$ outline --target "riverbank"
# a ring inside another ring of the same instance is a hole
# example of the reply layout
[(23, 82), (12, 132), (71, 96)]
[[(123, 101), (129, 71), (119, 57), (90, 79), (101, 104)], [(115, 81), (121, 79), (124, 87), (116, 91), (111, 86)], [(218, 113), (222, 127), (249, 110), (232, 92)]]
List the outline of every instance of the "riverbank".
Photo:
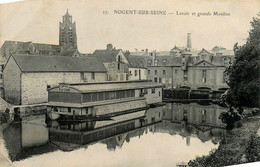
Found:
[(207, 156), (198, 157), (194, 160), (191, 160), (189, 163), (190, 166), (196, 167), (201, 166), (199, 167), (204, 167), (226, 166), (244, 163), (248, 163), (258, 161), (260, 161), (260, 136), (257, 134), (260, 126), (260, 115), (249, 118), (244, 119), (240, 122), (243, 124), (242, 127), (227, 131), (226, 136), (221, 142), (217, 150), (213, 151)]

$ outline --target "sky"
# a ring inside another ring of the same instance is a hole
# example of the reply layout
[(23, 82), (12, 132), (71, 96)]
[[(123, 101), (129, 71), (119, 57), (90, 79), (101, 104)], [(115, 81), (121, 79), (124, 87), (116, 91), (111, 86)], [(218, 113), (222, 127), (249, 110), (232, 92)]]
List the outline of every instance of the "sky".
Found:
[[(78, 45), (78, 50), (83, 53), (91, 53), (97, 49), (104, 49), (109, 42), (118, 49), (128, 50), (132, 51), (145, 49), (161, 51), (168, 51), (175, 46), (186, 46), (187, 33), (191, 33), (192, 47), (199, 49), (211, 49), (215, 46), (222, 46), (228, 49), (232, 49), (235, 43), (244, 44), (248, 35), (248, 33), (251, 28), (250, 22), (260, 11), (260, 0), (203, 0), (190, 0), (188, 1), (166, 0), (99, 0), (99, 1), (91, 0), (27, 0), (17, 2), (0, 4), (0, 46), (5, 40), (26, 41), (31, 41), (37, 43), (58, 44), (59, 36), (59, 23), (68, 8), (73, 20), (76, 22)], [(116, 14), (117, 9), (120, 12), (125, 12), (125, 10), (148, 11), (148, 14)], [(166, 15), (152, 15), (150, 10), (157, 11), (165, 11)], [(224, 12), (229, 14), (224, 16), (217, 16), (212, 14), (215, 12)], [(209, 13), (208, 11), (211, 15), (197, 17), (198, 13)], [(189, 12), (189, 15), (177, 15), (177, 13), (184, 13)], [(191, 14), (195, 11), (195, 15)]]

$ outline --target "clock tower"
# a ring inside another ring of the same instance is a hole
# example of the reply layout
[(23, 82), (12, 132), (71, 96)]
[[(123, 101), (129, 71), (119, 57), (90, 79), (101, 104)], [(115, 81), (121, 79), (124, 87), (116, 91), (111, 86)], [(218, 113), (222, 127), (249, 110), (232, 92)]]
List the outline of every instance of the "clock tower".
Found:
[(72, 22), (72, 16), (68, 13), (68, 9), (67, 8), (67, 12), (62, 18), (62, 22), (60, 22), (59, 27), (59, 44), (61, 51), (61, 52), (66, 51), (78, 50), (77, 49), (77, 42), (76, 27), (76, 23), (74, 22)]

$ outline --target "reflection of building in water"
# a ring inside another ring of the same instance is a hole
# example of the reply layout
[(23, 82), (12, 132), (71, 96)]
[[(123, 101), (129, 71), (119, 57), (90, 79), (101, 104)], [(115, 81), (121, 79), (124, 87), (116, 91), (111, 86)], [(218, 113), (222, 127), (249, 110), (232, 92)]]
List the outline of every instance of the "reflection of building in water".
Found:
[[(123, 134), (118, 135), (112, 138), (106, 139), (101, 142), (104, 143), (107, 145), (108, 150), (116, 150), (116, 147), (121, 148), (124, 142), (130, 142), (131, 138), (135, 137), (139, 137), (140, 138), (145, 132), (147, 135), (148, 130), (154, 133), (155, 127), (154, 129), (154, 124), (160, 122), (162, 119), (162, 107), (159, 107), (155, 108), (151, 108), (147, 110), (146, 116), (144, 119), (143, 123), (142, 123), (135, 127), (140, 129), (127, 132)], [(141, 127), (143, 128), (140, 128)]]
[(227, 109), (216, 105), (206, 106), (197, 104), (193, 104), (193, 103), (188, 105), (186, 104), (179, 104), (169, 103), (164, 106), (163, 111), (163, 118), (164, 120), (168, 120), (172, 122), (181, 123), (181, 121), (185, 121), (189, 124), (197, 125), (201, 125), (217, 127), (225, 127), (225, 126), (219, 118), (219, 115), (223, 112), (227, 110)]
[[(123, 142), (126, 138), (126, 135), (124, 133), (135, 130), (135, 129), (139, 128), (159, 122), (162, 120), (162, 107), (153, 108), (149, 109), (142, 115), (136, 115), (139, 112), (130, 113), (118, 116), (111, 118), (115, 120), (109, 121), (97, 121), (89, 123), (72, 124), (62, 125), (55, 127), (49, 129), (49, 140), (56, 145), (57, 145), (63, 150), (70, 150), (74, 149), (83, 145), (94, 143), (105, 139), (110, 138), (109, 141), (113, 139), (109, 137), (116, 137), (112, 140), (115, 140), (114, 142), (118, 144), (116, 145), (122, 147)], [(108, 149), (113, 149), (114, 147), (109, 146), (110, 141), (108, 144)], [(131, 114), (136, 114), (134, 116)]]
[(190, 137), (197, 137), (203, 142), (210, 140), (215, 144), (217, 144), (225, 134), (225, 129), (224, 131), (225, 124), (223, 124), (219, 118), (219, 114), (227, 109), (223, 108), (216, 105), (206, 106), (195, 104), (181, 104), (167, 103), (163, 108), (163, 120), (162, 124), (157, 124), (154, 131), (159, 132), (168, 133), (172, 135), (178, 134), (186, 138), (186, 144), (190, 146)]
[(3, 135), (9, 155), (10, 159), (13, 161), (23, 159), (31, 156), (34, 155), (42, 154), (48, 152), (57, 150), (58, 149), (53, 147), (48, 143), (49, 137), (48, 129), (45, 126), (39, 125), (27, 122), (28, 123), (22, 122), (20, 123), (16, 123), (12, 124), (4, 130)]
[(87, 148), (89, 144), (94, 144), (100, 141), (102, 143), (107, 145), (108, 150), (114, 150), (118, 147), (122, 147), (125, 142), (130, 142), (130, 138), (143, 135), (146, 128), (149, 128), (150, 131), (154, 131), (153, 124), (157, 123), (162, 121), (162, 107), (158, 107), (149, 109), (145, 112), (140, 111), (142, 115), (134, 115), (131, 113), (119, 116), (112, 121), (97, 121), (81, 123), (65, 123), (53, 122), (47, 125), (52, 126), (48, 129), (45, 125), (42, 125), (41, 120), (32, 123), (26, 122), (12, 124), (4, 130), (3, 135), (9, 154), (11, 160), (14, 161), (20, 160), (28, 157), (54, 151), (58, 149), (69, 151), (82, 147)]

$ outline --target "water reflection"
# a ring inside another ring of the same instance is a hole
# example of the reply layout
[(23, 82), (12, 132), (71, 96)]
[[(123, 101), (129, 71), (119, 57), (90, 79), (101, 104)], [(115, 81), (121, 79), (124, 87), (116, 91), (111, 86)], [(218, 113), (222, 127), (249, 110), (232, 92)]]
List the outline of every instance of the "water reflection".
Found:
[(188, 146), (190, 143), (190, 137), (197, 137), (203, 142), (210, 140), (216, 145), (225, 135), (225, 131), (224, 129), (226, 125), (219, 119), (219, 115), (228, 109), (221, 107), (217, 105), (205, 106), (193, 103), (189, 104), (190, 105), (185, 104), (181, 104), (167, 103), (163, 108), (163, 123), (158, 125), (159, 132), (169, 133), (169, 134), (173, 135), (177, 134), (181, 136), (186, 138), (187, 144)]
[[(137, 166), (141, 165), (147, 165), (153, 162), (152, 157), (161, 160), (160, 164), (154, 161), (152, 166), (157, 165), (169, 166), (181, 161), (187, 162), (196, 156), (208, 154), (212, 148), (217, 148), (219, 142), (225, 135), (224, 125), (218, 118), (219, 114), (225, 109), (214, 105), (206, 106), (195, 104), (173, 104), (169, 103), (162, 107), (152, 108), (143, 112), (130, 113), (119, 116), (112, 121), (97, 121), (76, 123), (74, 122), (49, 122), (46, 126), (44, 118), (13, 124), (3, 131), (3, 135), (10, 159), (17, 162), (18, 166), (32, 159), (37, 159), (37, 163), (43, 161), (43, 157), (34, 155), (43, 155), (46, 157), (60, 154), (59, 150), (68, 151), (72, 157), (76, 156), (78, 152), (85, 155), (91, 154), (91, 161), (89, 158), (87, 163), (99, 166), (94, 163), (98, 161), (97, 156), (103, 156), (112, 157), (117, 159), (117, 163), (108, 161), (106, 166), (117, 165), (131, 161), (131, 163), (136, 162)], [(99, 146), (104, 144), (107, 152)], [(128, 156), (122, 157), (127, 154), (131, 154), (131, 158)], [(52, 157), (50, 161), (55, 161), (55, 157)], [(77, 163), (85, 163), (78, 159)], [(65, 155), (63, 164), (66, 166)], [(139, 156), (133, 155), (132, 150)], [(146, 154), (147, 161), (143, 159)], [(172, 159), (173, 154), (175, 156), (173, 161)], [(24, 161), (18, 161), (23, 159), (27, 159)], [(54, 154), (50, 155), (51, 151)], [(144, 154), (143, 156), (138, 154)], [(33, 156), (33, 158), (27, 158)]]

